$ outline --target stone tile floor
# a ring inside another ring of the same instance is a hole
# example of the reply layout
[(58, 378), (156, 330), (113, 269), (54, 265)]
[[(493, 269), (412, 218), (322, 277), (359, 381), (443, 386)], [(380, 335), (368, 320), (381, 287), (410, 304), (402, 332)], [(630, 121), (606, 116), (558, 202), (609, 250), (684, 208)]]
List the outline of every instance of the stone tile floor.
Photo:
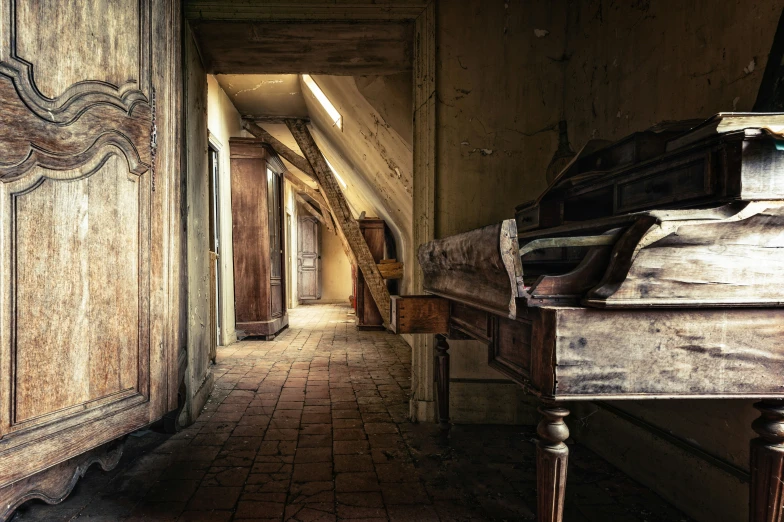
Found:
[[(34, 501), (21, 507), (13, 521), (59, 521), (78, 519), (109, 521), (247, 521), (254, 520), (329, 521), (333, 520), (394, 521), (533, 520), (535, 507), (534, 428), (527, 426), (454, 426), (447, 441), (434, 425), (407, 422), (411, 351), (402, 339), (389, 333), (356, 331), (348, 307), (336, 305), (302, 306), (290, 312), (291, 327), (272, 342), (244, 341), (219, 349), (215, 388), (198, 422), (172, 437), (145, 429), (129, 436), (122, 462), (110, 473), (92, 467), (64, 503), (53, 507)], [(678, 522), (690, 519), (580, 445), (573, 444), (566, 514), (566, 522)]]

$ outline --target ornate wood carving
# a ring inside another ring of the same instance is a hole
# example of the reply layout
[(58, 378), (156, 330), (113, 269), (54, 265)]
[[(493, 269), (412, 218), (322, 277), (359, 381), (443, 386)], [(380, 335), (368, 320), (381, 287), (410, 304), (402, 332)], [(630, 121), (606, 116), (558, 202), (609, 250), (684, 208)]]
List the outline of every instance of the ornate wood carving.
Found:
[(50, 504), (57, 504), (66, 499), (73, 489), (80, 478), (84, 476), (89, 467), (97, 463), (105, 471), (109, 471), (117, 466), (123, 452), (123, 442), (113, 442), (101, 446), (69, 460), (54, 466), (41, 473), (32, 476), (0, 489), (0, 520), (7, 520), (21, 504), (30, 500), (38, 499)]
[[(3, 107), (5, 120), (14, 124), (0, 126), (0, 141), (3, 145), (3, 156), (0, 160), (0, 182), (8, 182), (19, 178), (36, 166), (55, 171), (71, 170), (83, 167), (81, 175), (93, 174), (113, 153), (124, 157), (132, 174), (144, 174), (151, 166), (152, 116), (150, 101), (150, 0), (139, 1), (138, 76), (120, 85), (84, 78), (66, 87), (63, 92), (51, 98), (44, 95), (35, 83), (35, 65), (17, 53), (19, 25), (31, 20), (19, 20), (20, 0), (10, 0), (0, 5), (0, 103)], [(57, 49), (65, 57), (87, 52), (80, 34), (61, 34), (62, 48)], [(53, 74), (52, 70), (40, 74)]]
[(537, 431), (539, 438), (537, 446), (537, 522), (562, 522), (563, 517), (569, 450), (565, 443), (569, 436), (569, 431), (563, 419), (570, 413), (567, 409), (555, 407), (545, 403), (539, 410), (543, 417), (538, 426)]
[(782, 522), (784, 518), (784, 400), (764, 400), (753, 405), (760, 411), (761, 416), (753, 422), (752, 427), (760, 437), (751, 441), (750, 454), (751, 486), (750, 493), (750, 522)]

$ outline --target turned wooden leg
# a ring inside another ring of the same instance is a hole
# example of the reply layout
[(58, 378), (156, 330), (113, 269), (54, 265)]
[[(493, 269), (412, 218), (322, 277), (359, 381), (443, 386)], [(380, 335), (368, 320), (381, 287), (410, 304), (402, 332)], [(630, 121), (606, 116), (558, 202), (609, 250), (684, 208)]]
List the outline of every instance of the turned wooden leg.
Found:
[(569, 436), (569, 430), (563, 419), (569, 414), (569, 410), (545, 403), (539, 408), (542, 418), (537, 428), (539, 438), (537, 446), (537, 522), (562, 522), (563, 516), (569, 450), (564, 442)]
[(449, 346), (444, 335), (438, 334), (436, 337), (436, 377), (438, 397), (438, 409), (440, 425), (443, 430), (449, 430), (449, 383), (450, 375), (448, 350)]
[(764, 400), (753, 405), (762, 413), (760, 417), (753, 422), (752, 427), (759, 437), (751, 441), (750, 456), (751, 484), (750, 489), (750, 522), (784, 522), (784, 453), (784, 401), (778, 400)]

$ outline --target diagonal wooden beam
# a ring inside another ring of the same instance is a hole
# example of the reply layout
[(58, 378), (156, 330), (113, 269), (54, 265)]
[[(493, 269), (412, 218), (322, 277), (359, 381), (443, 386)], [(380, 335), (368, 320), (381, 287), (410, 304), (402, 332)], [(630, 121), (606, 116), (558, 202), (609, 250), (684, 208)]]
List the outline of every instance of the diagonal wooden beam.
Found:
[(332, 209), (338, 227), (342, 232), (355, 256), (359, 268), (362, 272), (366, 283), (382, 317), (385, 325), (389, 323), (390, 299), (389, 292), (362, 234), (358, 223), (353, 217), (346, 199), (335, 177), (315, 142), (305, 122), (298, 120), (287, 120), (286, 123), (314, 173), (324, 196)]
[(295, 199), (302, 204), (306, 211), (313, 216), (320, 222), (326, 226), (327, 228), (331, 228), (331, 226), (327, 224), (325, 217), (302, 196), (298, 193), (295, 193)]
[(315, 173), (306, 159), (301, 156), (284, 144), (278, 140), (265, 130), (252, 121), (247, 119), (242, 119), (242, 127), (257, 138), (269, 144), (277, 154), (285, 159), (304, 173), (312, 178), (316, 179)]
[(295, 191), (306, 195), (315, 201), (319, 206), (327, 204), (322, 195), (319, 191), (312, 188), (305, 183), (293, 173), (285, 169), (284, 174), (284, 179), (290, 183)]

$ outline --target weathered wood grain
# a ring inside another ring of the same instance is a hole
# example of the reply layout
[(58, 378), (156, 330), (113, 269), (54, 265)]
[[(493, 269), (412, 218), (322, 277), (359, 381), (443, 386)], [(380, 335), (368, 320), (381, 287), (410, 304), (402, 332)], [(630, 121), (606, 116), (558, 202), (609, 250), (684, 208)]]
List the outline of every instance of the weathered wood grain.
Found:
[(404, 266), (402, 262), (385, 263), (381, 262), (377, 266), (383, 279), (402, 279), (404, 275)]
[(112, 442), (98, 447), (50, 468), (41, 473), (0, 488), (0, 520), (10, 519), (16, 509), (25, 502), (35, 499), (43, 501), (49, 504), (58, 504), (67, 498), (79, 480), (93, 464), (97, 464), (105, 471), (110, 471), (116, 467), (123, 452), (123, 443)]
[(413, 23), (408, 21), (356, 22), (311, 22), (215, 21), (193, 20), (192, 25), (209, 73), (231, 73), (235, 74), (274, 73), (288, 74), (293, 73), (356, 75), (366, 74), (390, 74), (411, 70), (413, 61)]
[(230, 142), (231, 154), (233, 250), (234, 255), (235, 301), (236, 328), (249, 335), (272, 336), (289, 323), (286, 313), (280, 319), (278, 311), (272, 305), (281, 301), (281, 295), (273, 296), (271, 264), (267, 168), (270, 154), (264, 143), (256, 139), (232, 138)]
[(784, 371), (784, 308), (734, 309), (604, 310), (577, 308), (542, 309), (545, 314), (555, 316), (554, 341), (555, 357), (550, 369), (556, 377), (555, 397), (562, 399), (587, 399), (593, 397), (643, 398), (647, 397), (774, 397), (784, 393), (780, 377)]
[(179, 298), (176, 266), (180, 180), (179, 54), (179, 3), (156, 0), (112, 3), (93, 1), (74, 3), (1, 2), (0, 8), (0, 95), (4, 124), (0, 126), (0, 290), (0, 382), (0, 492), (3, 518), (36, 488), (49, 501), (59, 501), (67, 492), (40, 471), (60, 467), (59, 476), (79, 477), (77, 456), (159, 419), (176, 400), (178, 374), (176, 362)]
[(513, 219), (500, 223), (424, 244), (419, 248), (418, 259), (424, 275), (424, 288), (427, 292), (489, 310), (512, 318), (516, 316), (516, 300), (522, 290), (522, 270), (518, 253), (516, 224)]
[(335, 177), (332, 173), (306, 126), (303, 122), (288, 120), (287, 124), (302, 151), (316, 176), (325, 197), (333, 211), (336, 223), (349, 244), (375, 303), (381, 314), (382, 320), (386, 323), (389, 317), (389, 293), (376, 265), (376, 261), (373, 257)]
[(423, 295), (425, 296), (391, 296), (391, 308), (390, 328), (395, 334), (413, 334), (436, 333), (447, 334), (449, 330), (450, 309), (448, 300), (437, 296)]
[(784, 273), (780, 268), (784, 260), (784, 243), (780, 240), (784, 226), (784, 205), (777, 202), (755, 202), (747, 205), (733, 215), (720, 220), (661, 220), (632, 227), (616, 246), (611, 263), (601, 282), (586, 294), (585, 304), (604, 307), (683, 306), (744, 306), (755, 305), (774, 306), (784, 303), (780, 288), (784, 282)]

